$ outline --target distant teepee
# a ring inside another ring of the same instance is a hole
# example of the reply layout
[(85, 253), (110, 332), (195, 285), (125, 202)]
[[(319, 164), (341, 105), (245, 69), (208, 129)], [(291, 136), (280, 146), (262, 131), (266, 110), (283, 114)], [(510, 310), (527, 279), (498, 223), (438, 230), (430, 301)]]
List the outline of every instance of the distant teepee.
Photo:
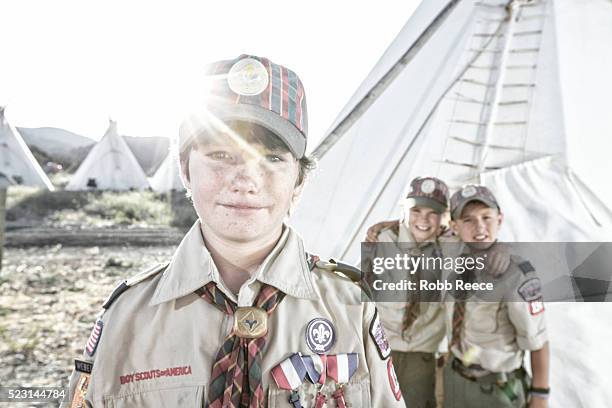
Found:
[(150, 184), (154, 191), (158, 192), (181, 191), (184, 189), (179, 173), (179, 169), (177, 161), (171, 151), (170, 151), (154, 175), (150, 180)]
[(89, 190), (93, 189), (104, 190), (129, 190), (133, 189), (140, 190), (150, 188), (149, 183), (143, 170), (125, 141), (117, 132), (117, 122), (110, 120), (108, 129), (102, 139), (94, 146), (71, 179), (65, 189), (70, 190)]
[(43, 187), (50, 190), (54, 190), (52, 184), (32, 154), (30, 150), (19, 133), (6, 119), (4, 113), (5, 108), (0, 106), (0, 188), (3, 189), (13, 185), (26, 185)]

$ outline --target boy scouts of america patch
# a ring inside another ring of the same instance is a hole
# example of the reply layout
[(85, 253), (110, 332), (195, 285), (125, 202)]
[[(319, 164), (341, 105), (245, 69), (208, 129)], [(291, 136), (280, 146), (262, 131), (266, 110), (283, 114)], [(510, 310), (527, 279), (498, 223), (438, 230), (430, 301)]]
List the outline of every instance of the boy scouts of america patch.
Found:
[(257, 95), (264, 91), (268, 86), (269, 80), (268, 72), (261, 62), (252, 58), (244, 58), (235, 63), (228, 72), (227, 80), (230, 88), (233, 92), (239, 95), (250, 96)]
[(98, 319), (95, 324), (93, 328), (87, 343), (86, 348), (86, 352), (91, 358), (95, 352), (98, 345), (99, 340), (101, 336), (103, 328), (103, 323), (101, 319)]
[(397, 401), (400, 401), (402, 395), (398, 379), (393, 366), (392, 357), (388, 361), (387, 365), (388, 377), (391, 389), (394, 396)]
[(317, 354), (326, 354), (333, 346), (335, 344), (336, 338), (335, 328), (329, 320), (322, 318), (315, 318), (308, 323), (305, 333), (306, 342), (311, 351)]
[(541, 283), (539, 278), (531, 278), (526, 281), (517, 289), (518, 293), (524, 301), (529, 302), (536, 300), (542, 297), (542, 292)]
[(376, 309), (374, 317), (370, 325), (369, 332), (377, 347), (378, 352), (380, 356), (383, 360), (388, 358), (391, 353), (389, 342), (387, 338), (377, 310)]

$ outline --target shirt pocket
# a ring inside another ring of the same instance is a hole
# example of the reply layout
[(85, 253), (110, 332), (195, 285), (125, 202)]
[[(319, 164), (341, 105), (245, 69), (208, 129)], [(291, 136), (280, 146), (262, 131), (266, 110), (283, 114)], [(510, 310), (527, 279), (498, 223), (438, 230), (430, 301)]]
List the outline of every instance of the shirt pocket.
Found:
[(166, 388), (160, 388), (137, 391), (129, 394), (116, 396), (107, 396), (104, 400), (104, 408), (130, 408), (141, 407), (172, 408), (203, 408), (206, 398), (206, 386), (173, 386)]
[[(362, 380), (348, 383), (344, 385), (344, 396), (347, 408), (371, 408), (370, 385), (369, 380)], [(268, 392), (268, 408), (285, 408), (293, 406), (288, 401), (292, 392), (278, 388), (275, 384), (269, 387)], [(314, 408), (318, 387), (310, 383), (304, 383), (297, 390), (303, 408)], [(326, 407), (333, 407), (338, 406), (332, 396), (338, 387), (333, 383), (328, 381), (321, 391), (326, 396), (327, 400)]]

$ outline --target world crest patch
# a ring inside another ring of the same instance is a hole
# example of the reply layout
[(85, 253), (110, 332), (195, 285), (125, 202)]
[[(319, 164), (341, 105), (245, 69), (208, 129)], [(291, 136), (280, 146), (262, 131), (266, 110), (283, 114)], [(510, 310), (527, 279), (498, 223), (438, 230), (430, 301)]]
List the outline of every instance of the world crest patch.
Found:
[(315, 318), (310, 321), (307, 326), (305, 332), (305, 339), (307, 344), (311, 351), (317, 354), (325, 354), (332, 348), (336, 340), (336, 332), (334, 326), (329, 320), (322, 318)]

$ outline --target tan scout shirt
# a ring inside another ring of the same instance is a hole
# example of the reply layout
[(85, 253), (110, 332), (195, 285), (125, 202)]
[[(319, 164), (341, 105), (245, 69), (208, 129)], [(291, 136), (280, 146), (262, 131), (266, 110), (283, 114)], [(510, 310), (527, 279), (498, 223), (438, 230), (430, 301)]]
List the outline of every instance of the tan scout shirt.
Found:
[[(431, 353), (445, 351), (447, 347), (446, 338), (444, 303), (440, 302), (421, 302), (419, 316), (407, 330), (402, 331), (402, 323), (407, 306), (406, 302), (378, 302), (377, 306), (392, 349), (396, 351), (409, 352), (426, 352)], [(378, 242), (397, 243), (400, 250), (410, 253), (416, 249), (416, 256), (423, 254), (430, 257), (437, 245), (435, 238), (418, 247), (407, 227), (402, 223), (397, 234), (391, 227), (380, 232)], [(427, 279), (431, 281), (441, 278), (440, 276), (432, 276)], [(384, 251), (384, 247), (377, 247), (377, 251)], [(386, 256), (382, 253), (378, 253), (374, 256)], [(395, 252), (385, 255), (394, 256)], [(455, 238), (440, 238), (446, 240)]]
[[(243, 285), (236, 298), (222, 283), (217, 269), (203, 242), (199, 221), (183, 239), (166, 270), (128, 289), (120, 295), (102, 316), (104, 325), (93, 358), (84, 353), (85, 359), (94, 363), (85, 399), (95, 407), (202, 407), (205, 401), (213, 363), (220, 347), (232, 328), (233, 319), (192, 292), (211, 281), (240, 306), (252, 306), (262, 282), (273, 285), (287, 294), (269, 318), (267, 342), (262, 354), (262, 382), (269, 407), (289, 407), (289, 392), (278, 388), (271, 375), (270, 370), (296, 352), (313, 355), (306, 342), (305, 329), (311, 319), (327, 318), (336, 329), (336, 343), (327, 354), (358, 353), (358, 369), (344, 389), (346, 401), (353, 407), (405, 407), (397, 388), (393, 391), (395, 376), (390, 358), (383, 359), (369, 328), (375, 316), (375, 305), (369, 301), (362, 304), (360, 288), (348, 279), (318, 268), (309, 269), (301, 238), (287, 226), (279, 242), (254, 276)], [(299, 390), (303, 406), (313, 406), (317, 388), (306, 381)], [(75, 370), (71, 378), (70, 396), (63, 405), (67, 407), (77, 389), (82, 388), (83, 375)], [(323, 389), (331, 404), (335, 404), (331, 396), (337, 387), (329, 377)]]
[[(477, 364), (492, 372), (510, 372), (521, 367), (525, 350), (540, 350), (548, 340), (544, 314), (544, 304), (540, 293), (525, 295), (529, 286), (539, 280), (533, 269), (529, 270), (531, 265), (518, 257), (512, 256), (509, 268), (504, 274), (497, 278), (485, 273), (479, 274), (477, 282), (491, 282), (494, 286), (494, 292), (488, 292), (489, 299), (501, 299), (501, 301), (492, 302), (474, 301), (473, 297), (466, 301), (465, 314), (460, 345), (451, 346), (451, 352), (466, 365)], [(447, 302), (447, 316), (448, 338), (452, 339), (453, 303)], [(520, 264), (527, 267), (521, 269)]]

